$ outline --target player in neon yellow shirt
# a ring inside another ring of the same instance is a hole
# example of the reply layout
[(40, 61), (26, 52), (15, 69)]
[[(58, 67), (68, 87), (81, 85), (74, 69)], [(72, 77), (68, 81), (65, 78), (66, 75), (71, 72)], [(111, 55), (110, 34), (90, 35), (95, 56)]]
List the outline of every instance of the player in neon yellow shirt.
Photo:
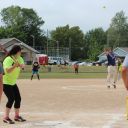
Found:
[[(8, 84), (12, 86), (14, 86), (16, 83), (16, 81), (20, 73), (20, 69), (21, 69), (19, 65), (18, 67), (13, 70), (11, 71), (13, 72), (8, 73), (5, 69), (5, 75), (4, 76), (3, 83), (8, 85)], [(11, 56), (10, 56), (6, 57), (6, 58), (3, 63), (4, 69), (11, 67), (14, 63), (15, 65), (15, 60), (13, 58), (15, 57)], [(16, 61), (18, 62), (16, 63), (23, 64), (24, 64), (22, 57), (18, 57)]]
[(13, 104), (14, 104), (15, 111), (15, 115), (14, 120), (17, 121), (21, 121), (19, 122), (27, 121), (21, 117), (19, 113), (20, 109), (21, 97), (19, 89), (16, 83), (17, 80), (20, 73), (21, 68), (23, 68), (24, 64), (24, 62), (21, 56), (21, 47), (18, 45), (14, 45), (12, 49), (10, 51), (8, 55), (4, 60), (3, 63), (4, 73), (5, 73), (3, 77), (3, 90), (5, 94), (6, 95), (8, 100), (6, 106), (5, 115), (3, 120), (5, 123), (14, 124), (15, 122), (11, 120), (9, 116), (10, 112), (11, 109)]

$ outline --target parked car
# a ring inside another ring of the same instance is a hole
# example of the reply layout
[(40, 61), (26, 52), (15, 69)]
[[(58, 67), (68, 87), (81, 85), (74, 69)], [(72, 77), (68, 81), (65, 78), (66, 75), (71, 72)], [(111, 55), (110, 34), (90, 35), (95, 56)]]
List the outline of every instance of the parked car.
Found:
[(87, 64), (87, 62), (82, 62), (77, 64), (80, 66), (86, 66)]
[(88, 62), (87, 65), (88, 66), (93, 66), (93, 63), (92, 62)]
[(52, 65), (61, 64), (59, 63), (64, 63), (63, 59), (64, 58), (60, 57), (49, 56), (48, 59), (48, 64)]
[(80, 61), (75, 61), (71, 62), (71, 65), (78, 64), (82, 62)]
[(53, 65), (57, 65), (55, 64), (61, 65), (59, 64), (66, 65), (68, 64), (68, 61), (64, 60), (63, 57), (57, 57), (49, 56), (48, 59), (48, 64)]

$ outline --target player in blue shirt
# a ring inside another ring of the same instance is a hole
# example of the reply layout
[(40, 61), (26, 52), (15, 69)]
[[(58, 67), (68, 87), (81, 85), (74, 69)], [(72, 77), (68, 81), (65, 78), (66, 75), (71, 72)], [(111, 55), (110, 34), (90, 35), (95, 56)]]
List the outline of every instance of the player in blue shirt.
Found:
[(104, 51), (107, 57), (108, 62), (108, 66), (107, 71), (108, 69), (107, 82), (107, 86), (109, 89), (112, 85), (115, 89), (116, 88), (117, 76), (117, 69), (116, 62), (116, 58), (112, 50), (110, 49), (112, 48), (106, 48)]

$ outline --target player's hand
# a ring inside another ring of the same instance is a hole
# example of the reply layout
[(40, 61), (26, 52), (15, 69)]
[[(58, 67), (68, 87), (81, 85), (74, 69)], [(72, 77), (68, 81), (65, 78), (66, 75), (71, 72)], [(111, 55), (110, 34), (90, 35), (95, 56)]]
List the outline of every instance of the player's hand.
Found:
[(20, 67), (23, 71), (25, 67), (25, 65), (24, 64), (20, 64)]
[(13, 66), (16, 67), (20, 67), (20, 64), (17, 62), (15, 62)]

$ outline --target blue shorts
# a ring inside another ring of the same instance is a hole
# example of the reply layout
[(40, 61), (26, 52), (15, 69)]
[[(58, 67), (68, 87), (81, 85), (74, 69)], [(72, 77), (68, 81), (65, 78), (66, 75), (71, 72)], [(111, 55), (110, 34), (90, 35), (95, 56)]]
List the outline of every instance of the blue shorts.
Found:
[(38, 74), (38, 71), (32, 70), (32, 74)]

